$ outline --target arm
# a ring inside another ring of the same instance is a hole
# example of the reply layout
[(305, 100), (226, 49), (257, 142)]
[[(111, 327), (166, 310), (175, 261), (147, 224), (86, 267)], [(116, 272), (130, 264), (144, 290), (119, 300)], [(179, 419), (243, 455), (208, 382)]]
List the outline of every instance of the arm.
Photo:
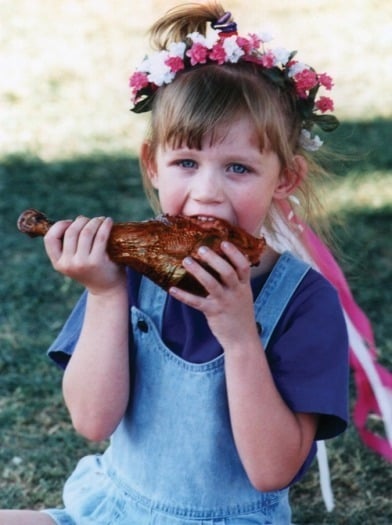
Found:
[(253, 485), (260, 490), (267, 491), (280, 489), (289, 484), (305, 461), (315, 437), (317, 425), (317, 415), (293, 413), (282, 398), (276, 388), (260, 341), (252, 340), (247, 341), (243, 338), (230, 348), (225, 348), (226, 377), (231, 420), (237, 448), (245, 469)]
[(279, 489), (287, 485), (294, 477), (307, 457), (315, 435), (317, 424), (317, 416), (310, 414), (300, 414), (292, 412), (282, 398), (274, 383), (256, 327), (252, 294), (250, 286), (250, 271), (248, 262), (235, 247), (224, 243), (222, 249), (233, 265), (229, 264), (209, 250), (201, 254), (204, 260), (220, 274), (221, 284), (195, 262), (187, 259), (185, 263), (189, 271), (202, 282), (210, 294), (205, 298), (196, 297), (179, 290), (172, 290), (173, 295), (187, 304), (204, 312), (212, 331), (219, 341), (225, 351), (225, 368), (230, 416), (235, 442), (244, 467), (252, 484), (259, 490), (267, 491)]
[(88, 294), (83, 327), (77, 344), (64, 374), (63, 383), (63, 394), (76, 430), (89, 439), (102, 440), (109, 436), (117, 426), (127, 406), (129, 393), (128, 330), (128, 302), (125, 273), (124, 269), (110, 261), (106, 253), (106, 246), (112, 223), (110, 219), (89, 219), (80, 217), (72, 223), (68, 221), (61, 221), (52, 226), (45, 237), (45, 247), (52, 264), (56, 270), (78, 281), (86, 287)]

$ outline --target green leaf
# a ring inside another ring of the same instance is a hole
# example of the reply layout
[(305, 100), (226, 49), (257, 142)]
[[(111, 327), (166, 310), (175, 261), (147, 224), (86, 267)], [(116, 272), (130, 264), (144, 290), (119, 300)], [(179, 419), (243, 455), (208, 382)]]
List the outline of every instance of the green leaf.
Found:
[(153, 94), (149, 96), (145, 97), (135, 104), (133, 108), (131, 108), (131, 111), (138, 114), (146, 112), (151, 111), (152, 107), (153, 98)]
[(313, 108), (314, 106), (313, 101), (307, 98), (308, 99), (298, 99), (297, 102), (297, 110), (304, 120), (313, 120)]
[(272, 67), (274, 68), (266, 69), (268, 68), (263, 68), (263, 74), (272, 82), (277, 85), (281, 88), (285, 88), (285, 81), (284, 76), (281, 69), (277, 67)]
[(288, 62), (290, 62), (297, 53), (297, 50), (292, 51), (289, 55)]
[(339, 120), (333, 115), (321, 115), (313, 114), (313, 119), (314, 123), (318, 125), (322, 130), (326, 132), (330, 132), (336, 129), (339, 125)]

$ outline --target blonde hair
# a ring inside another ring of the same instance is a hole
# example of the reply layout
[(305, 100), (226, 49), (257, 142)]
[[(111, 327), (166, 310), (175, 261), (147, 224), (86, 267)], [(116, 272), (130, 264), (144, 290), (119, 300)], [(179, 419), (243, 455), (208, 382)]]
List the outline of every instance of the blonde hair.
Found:
[[(149, 129), (146, 139), (151, 157), (153, 157), (159, 145), (178, 147), (182, 145), (192, 148), (201, 149), (204, 137), (209, 134), (212, 143), (221, 138), (223, 132), (238, 116), (248, 116), (254, 124), (258, 135), (261, 150), (267, 147), (278, 155), (283, 169), (295, 170), (294, 156), (299, 153), (306, 158), (313, 177), (324, 173), (323, 169), (299, 147), (299, 137), (302, 126), (302, 119), (295, 107), (295, 95), (286, 88), (281, 89), (263, 74), (263, 68), (251, 62), (240, 61), (234, 64), (226, 63), (221, 65), (210, 63), (194, 67), (179, 74), (173, 82), (158, 89), (154, 97)], [(156, 50), (166, 49), (170, 43), (185, 40), (188, 34), (196, 31), (205, 35), (209, 24), (220, 18), (226, 12), (219, 2), (208, 2), (203, 4), (195, 3), (183, 4), (169, 11), (150, 28), (151, 43)], [(297, 192), (307, 219), (311, 222), (315, 214), (312, 209), (320, 207), (309, 182), (309, 177), (301, 182)], [(154, 210), (159, 211), (158, 197), (153, 189), (143, 162), (141, 166), (145, 191)], [(273, 228), (271, 220), (268, 227)]]

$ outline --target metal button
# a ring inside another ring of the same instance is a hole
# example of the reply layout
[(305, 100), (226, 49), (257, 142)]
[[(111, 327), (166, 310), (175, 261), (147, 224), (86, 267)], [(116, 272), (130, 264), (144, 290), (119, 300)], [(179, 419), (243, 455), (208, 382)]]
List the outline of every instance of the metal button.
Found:
[(143, 319), (139, 319), (137, 323), (137, 326), (139, 330), (145, 333), (148, 332), (148, 326), (147, 322)]

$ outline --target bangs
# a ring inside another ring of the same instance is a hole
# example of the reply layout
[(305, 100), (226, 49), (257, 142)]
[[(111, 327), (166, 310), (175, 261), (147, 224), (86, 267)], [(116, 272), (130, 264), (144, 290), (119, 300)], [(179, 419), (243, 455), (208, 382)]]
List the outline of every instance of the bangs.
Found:
[(248, 116), (254, 122), (258, 135), (260, 150), (264, 149), (266, 136), (274, 121), (270, 111), (265, 108), (257, 110), (254, 106), (259, 104), (258, 99), (265, 97), (251, 96), (255, 89), (260, 89), (260, 83), (254, 79), (254, 75), (247, 81), (238, 74), (239, 64), (233, 65), (204, 65), (182, 74), (172, 83), (158, 90), (153, 109), (151, 124), (151, 138), (152, 144), (159, 144), (177, 148), (185, 146), (192, 149), (201, 149), (204, 138), (209, 135), (211, 144), (224, 139), (225, 131), (233, 121), (239, 117)]

